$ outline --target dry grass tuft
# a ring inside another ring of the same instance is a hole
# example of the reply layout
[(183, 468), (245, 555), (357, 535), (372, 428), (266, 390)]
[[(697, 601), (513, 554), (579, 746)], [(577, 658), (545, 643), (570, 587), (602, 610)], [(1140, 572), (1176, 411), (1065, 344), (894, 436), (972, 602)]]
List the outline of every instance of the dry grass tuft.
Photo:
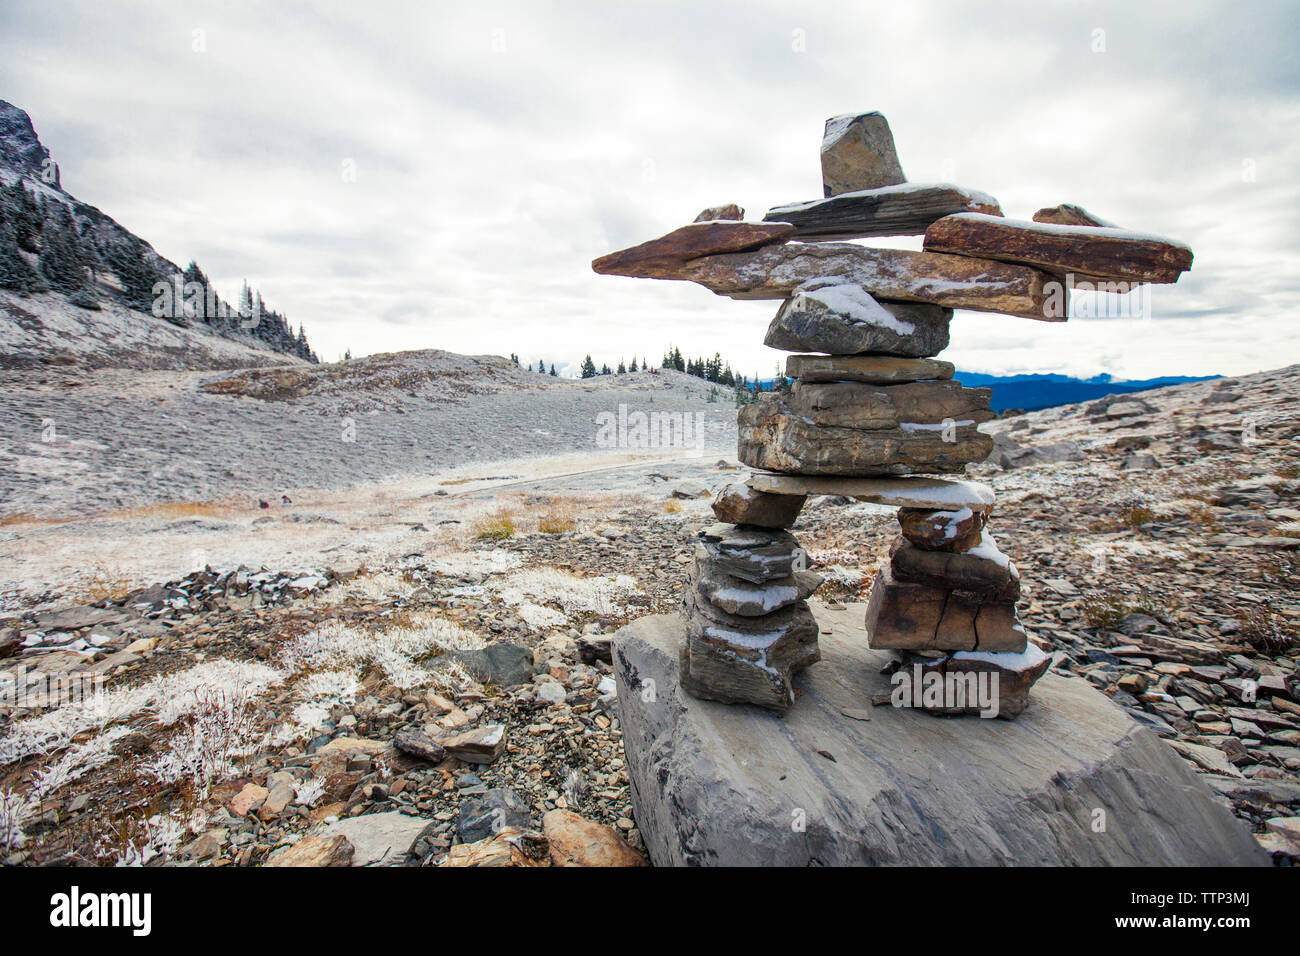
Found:
[(1090, 627), (1105, 629), (1112, 629), (1128, 615), (1136, 613), (1146, 614), (1157, 619), (1162, 619), (1165, 615), (1165, 610), (1143, 599), (1111, 590), (1092, 592), (1086, 595), (1082, 605), (1083, 614)]
[(1279, 656), (1289, 654), (1300, 644), (1294, 626), (1272, 611), (1256, 608), (1240, 612), (1238, 617), (1242, 638), (1258, 652), (1272, 656)]
[(513, 538), (517, 532), (517, 527), (514, 513), (507, 509), (502, 509), (494, 514), (482, 518), (475, 522), (472, 529), (476, 539), (482, 541), (499, 541)]
[(578, 525), (573, 507), (567, 503), (557, 503), (538, 519), (537, 529), (540, 533), (549, 534), (562, 534), (574, 531)]
[(98, 570), (92, 580), (86, 587), (86, 602), (92, 604), (107, 600), (116, 602), (123, 600), (136, 590), (136, 585), (119, 573)]

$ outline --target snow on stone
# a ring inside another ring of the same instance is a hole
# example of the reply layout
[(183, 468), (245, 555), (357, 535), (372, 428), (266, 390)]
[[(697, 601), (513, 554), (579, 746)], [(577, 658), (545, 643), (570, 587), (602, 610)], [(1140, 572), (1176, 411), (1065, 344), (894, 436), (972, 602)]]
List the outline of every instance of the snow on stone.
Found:
[(1050, 234), (1075, 238), (1102, 237), (1164, 244), (1191, 251), (1186, 244), (1163, 236), (1131, 230), (1120, 227), (1104, 227), (1082, 226), (1011, 219), (973, 212), (955, 213), (954, 218), (990, 222), (1044, 234)]
[(842, 277), (824, 277), (805, 283), (798, 288), (796, 294), (820, 303), (832, 311), (844, 317), (854, 324), (885, 328), (899, 335), (909, 335), (916, 330), (912, 323), (899, 319), (878, 303), (874, 297), (860, 284), (850, 282)]
[(1038, 665), (1048, 656), (1035, 644), (1029, 641), (1025, 650), (1019, 653), (1003, 652), (962, 651), (951, 654), (952, 660), (978, 661), (996, 665), (1005, 669), (1018, 672)]
[(969, 555), (991, 561), (1002, 567), (1007, 569), (1014, 575), (1018, 576), (1018, 573), (1008, 557), (999, 549), (987, 529), (981, 531), (981, 538), (979, 544), (967, 551)]
[(742, 602), (752, 600), (758, 592), (761, 596), (761, 601), (764, 613), (768, 613), (782, 604), (788, 603), (796, 599), (798, 595), (797, 588), (781, 585), (766, 587), (759, 592), (755, 590), (735, 587), (720, 588), (713, 598), (713, 603), (717, 604), (724, 601)]

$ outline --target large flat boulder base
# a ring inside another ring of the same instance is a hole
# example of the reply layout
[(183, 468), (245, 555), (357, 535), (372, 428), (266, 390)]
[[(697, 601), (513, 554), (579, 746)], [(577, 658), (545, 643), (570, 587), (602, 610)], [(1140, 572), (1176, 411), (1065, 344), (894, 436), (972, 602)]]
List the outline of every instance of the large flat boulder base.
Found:
[(1267, 865), (1268, 859), (1249, 832), (1170, 748), (1082, 680), (1048, 673), (1035, 686), (1028, 709), (1015, 720), (937, 717), (918, 711), (870, 704), (870, 698), (892, 689), (881, 669), (892, 655), (868, 648), (862, 624), (866, 606), (858, 604), (836, 612), (817, 605), (822, 660), (796, 676), (797, 701), (784, 717), (758, 707), (696, 700), (678, 687), (678, 650), (685, 625), (677, 614), (645, 617), (621, 629), (613, 641), (620, 716), (637, 823), (655, 865)]

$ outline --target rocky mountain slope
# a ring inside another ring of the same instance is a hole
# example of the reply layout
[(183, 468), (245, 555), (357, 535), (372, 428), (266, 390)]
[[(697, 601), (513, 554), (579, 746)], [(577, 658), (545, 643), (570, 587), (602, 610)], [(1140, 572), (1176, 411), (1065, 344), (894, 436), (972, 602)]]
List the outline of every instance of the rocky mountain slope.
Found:
[[(245, 287), (238, 304), (223, 301), (195, 262), (182, 269), (100, 210), (73, 197), (64, 188), (58, 166), (41, 143), (26, 112), (0, 100), (0, 291), (0, 339), (3, 367), (51, 361), (65, 363), (70, 356), (93, 367), (177, 367), (188, 358), (187, 367), (232, 367), (288, 359), (316, 361), (301, 325), (295, 334), (286, 319)], [(120, 347), (123, 342), (135, 342), (160, 340), (168, 351), (162, 359), (148, 348)], [(244, 346), (233, 351), (227, 343)]]
[[(0, 851), (10, 863), (138, 861), (211, 865), (280, 864), (524, 865), (575, 860), (635, 863), (640, 838), (628, 786), (608, 660), (610, 635), (627, 620), (676, 608), (696, 532), (713, 522), (708, 494), (738, 477), (735, 461), (707, 458), (617, 468), (497, 468), (315, 494), (261, 509), (248, 501), (182, 511), (175, 507), (59, 523), (17, 520), (0, 529), (0, 578), (27, 581), (0, 627), (0, 672), (27, 683), (28, 697), (0, 713)], [(1214, 790), (1281, 865), (1300, 860), (1300, 460), (1300, 366), (1128, 395), (986, 423), (997, 442), (993, 458), (970, 471), (996, 487), (1003, 547), (1021, 570), (1024, 626), (1053, 647), (1053, 671), (1070, 681), (1088, 681), (1152, 730)], [(827, 580), (814, 607), (863, 614), (858, 602), (897, 527), (889, 509), (826, 497), (809, 502), (794, 529)], [(38, 674), (102, 676), (108, 699), (49, 710)], [(207, 396), (282, 414), (338, 385), (333, 377), (287, 387), (298, 398)], [(413, 422), (408, 387), (420, 364), (402, 373), (378, 417)], [(74, 576), (89, 551), (115, 562), (95, 583)], [(483, 402), (539, 396), (540, 390), (498, 390)], [(644, 403), (633, 389), (599, 396)], [(266, 393), (256, 373), (232, 378)], [(556, 395), (595, 394), (572, 382)], [(206, 395), (194, 381), (182, 400)]]

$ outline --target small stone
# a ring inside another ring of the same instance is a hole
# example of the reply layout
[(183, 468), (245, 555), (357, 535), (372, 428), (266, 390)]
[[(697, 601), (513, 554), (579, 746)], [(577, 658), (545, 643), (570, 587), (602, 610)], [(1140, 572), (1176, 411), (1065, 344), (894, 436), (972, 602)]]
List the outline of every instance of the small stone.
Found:
[(1123, 675), (1117, 682), (1117, 686), (1121, 690), (1136, 696), (1145, 693), (1148, 687), (1148, 682), (1144, 675), (1137, 673), (1132, 673)]
[(530, 822), (530, 809), (527, 801), (514, 790), (508, 788), (491, 789), (481, 796), (465, 801), (459, 809), (455, 826), (457, 836), (462, 843), (472, 843), (486, 839), (508, 827), (520, 830), (527, 830)]
[(536, 689), (535, 696), (538, 701), (554, 704), (563, 703), (566, 699), (567, 693), (563, 685), (556, 681), (551, 680), (541, 682)]
[(482, 683), (505, 687), (527, 683), (532, 679), (534, 663), (532, 650), (524, 645), (505, 642), (494, 642), (482, 648), (456, 651), (447, 656), (451, 659), (460, 662), (473, 677)]
[(709, 493), (706, 487), (698, 482), (687, 481), (678, 484), (671, 492), (671, 496), (678, 499), (689, 500), (708, 497)]
[(389, 744), (385, 741), (346, 736), (335, 738), (315, 752), (322, 757), (333, 753), (350, 754), (373, 755), (381, 753), (389, 749)]
[(735, 204), (727, 204), (707, 208), (701, 211), (693, 222), (703, 222), (720, 220), (735, 221), (744, 220), (744, 209)]
[(521, 834), (513, 829), (507, 828), (491, 836), (476, 842), (460, 844), (451, 848), (441, 866), (457, 868), (500, 867), (528, 867), (540, 865), (527, 856), (520, 847)]
[(348, 867), (352, 865), (354, 854), (354, 849), (350, 841), (340, 833), (329, 836), (306, 836), (295, 845), (278, 850), (267, 861), (265, 865), (269, 867)]
[(411, 756), (433, 763), (441, 762), (446, 756), (446, 750), (431, 735), (414, 726), (407, 726), (400, 729), (396, 734), (393, 742), (396, 749)]
[(965, 508), (956, 511), (910, 508), (900, 508), (897, 515), (903, 534), (911, 544), (918, 548), (933, 551), (962, 552), (978, 545), (990, 510)]
[(543, 817), (543, 832), (548, 842), (549, 852), (553, 865), (569, 867), (635, 867), (648, 866), (647, 861), (627, 844), (615, 829), (583, 818), (568, 810), (558, 809), (547, 812)]
[(496, 760), (505, 749), (505, 726), (500, 724), (495, 724), (468, 731), (445, 738), (440, 741), (448, 756), (456, 757), (465, 762), (475, 764), (489, 764)]
[(268, 792), (266, 788), (250, 782), (234, 797), (230, 800), (228, 807), (232, 813), (239, 817), (244, 817), (248, 814), (260, 808), (268, 796)]
[(296, 795), (296, 780), (291, 774), (282, 772), (272, 774), (268, 780), (268, 790), (267, 795), (259, 810), (259, 815), (264, 819), (270, 819), (280, 814), (292, 803)]
[(1035, 222), (1075, 226), (1114, 227), (1115, 224), (1093, 215), (1081, 206), (1069, 204), (1061, 204), (1055, 207), (1044, 208), (1037, 211), (1031, 219)]
[(1300, 816), (1282, 817), (1272, 817), (1264, 822), (1268, 832), (1273, 834), (1285, 841), (1289, 845), (1288, 852), (1293, 855), (1300, 856)]
[(735, 482), (724, 487), (712, 502), (712, 510), (719, 521), (736, 525), (750, 525), (774, 529), (786, 529), (795, 522), (806, 499), (804, 495), (777, 495), (758, 492), (742, 482)]
[(386, 865), (404, 865), (407, 861), (412, 845), (428, 824), (428, 820), (396, 811), (359, 815), (329, 824), (318, 836), (329, 838), (341, 834), (352, 844), (354, 851), (351, 866), (356, 867), (379, 864)]

